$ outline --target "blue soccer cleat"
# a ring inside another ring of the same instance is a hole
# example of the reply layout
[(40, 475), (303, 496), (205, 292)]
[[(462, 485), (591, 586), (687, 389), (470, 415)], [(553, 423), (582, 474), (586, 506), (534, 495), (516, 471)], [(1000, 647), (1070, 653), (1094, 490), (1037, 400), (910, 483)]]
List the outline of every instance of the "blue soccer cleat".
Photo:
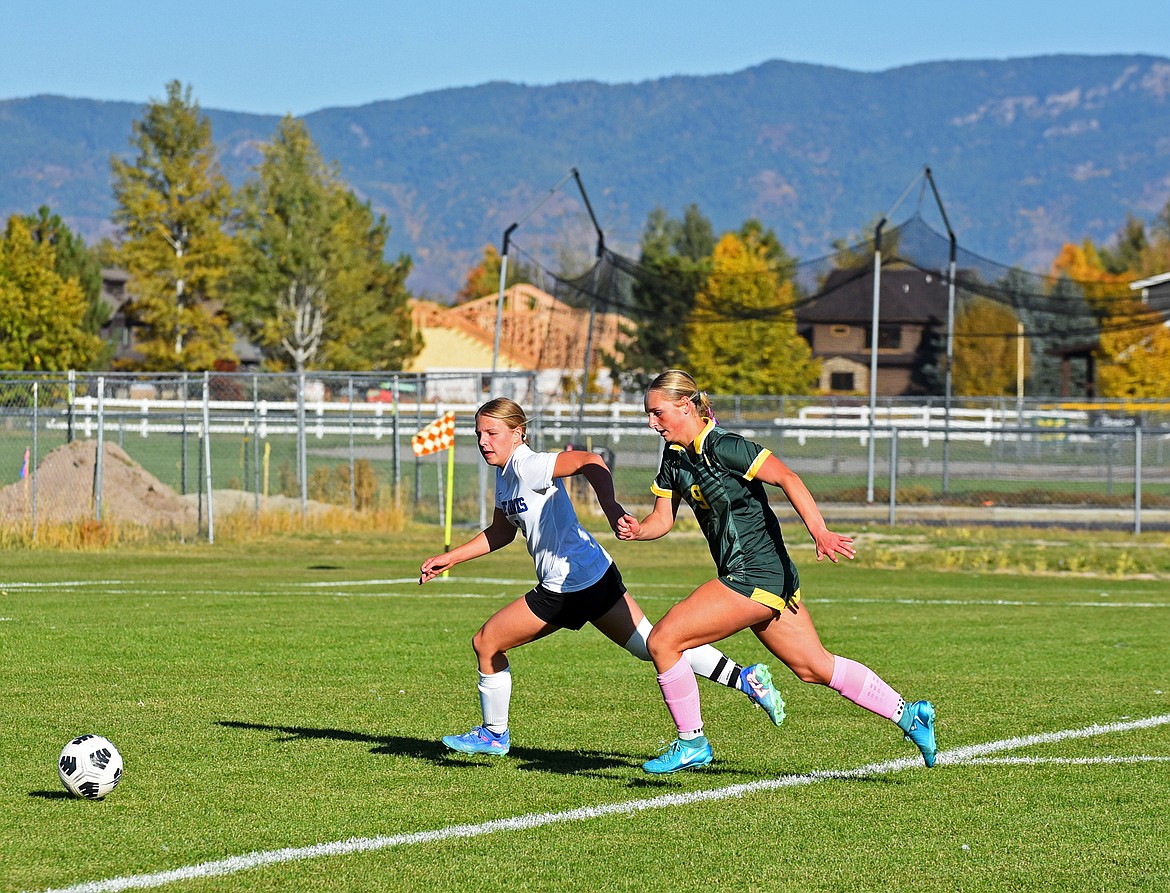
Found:
[(510, 749), (510, 735), (508, 729), (498, 735), (479, 725), (463, 735), (450, 735), (442, 737), (442, 741), (450, 750), (471, 754), (488, 754), (500, 756), (507, 754)]
[(741, 687), (755, 704), (765, 710), (774, 725), (780, 726), (785, 717), (785, 703), (773, 684), (769, 668), (763, 664), (755, 664), (741, 670), (740, 681)]
[(913, 742), (920, 750), (926, 766), (934, 767), (937, 748), (936, 738), (934, 729), (935, 721), (935, 709), (929, 701), (922, 700), (913, 702), (906, 705), (898, 724), (905, 734), (905, 738)]
[(643, 764), (643, 770), (650, 774), (666, 774), (689, 768), (698, 768), (709, 764), (713, 757), (711, 746), (703, 735), (691, 740), (677, 739), (665, 748), (663, 753)]

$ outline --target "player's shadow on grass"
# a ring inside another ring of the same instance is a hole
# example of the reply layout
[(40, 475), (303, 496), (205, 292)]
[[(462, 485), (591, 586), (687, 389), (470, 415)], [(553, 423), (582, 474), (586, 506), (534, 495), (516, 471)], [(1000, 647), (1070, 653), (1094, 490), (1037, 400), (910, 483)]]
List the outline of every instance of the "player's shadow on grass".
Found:
[(440, 742), (397, 736), (381, 736), (341, 729), (261, 724), (226, 720), (216, 722), (219, 726), (233, 729), (276, 733), (277, 741), (314, 740), (332, 740), (372, 744), (371, 753), (390, 753), (422, 759), (438, 761), (450, 752)]
[[(372, 744), (370, 752), (374, 754), (404, 756), (471, 770), (491, 766), (500, 760), (495, 757), (479, 757), (454, 753), (444, 746), (441, 741), (389, 735), (371, 735), (344, 729), (273, 725), (223, 720), (216, 724), (229, 729), (275, 733), (278, 741), (313, 740), (322, 739)], [(645, 755), (596, 750), (552, 749), (527, 746), (513, 746), (506, 759), (514, 767), (521, 770), (571, 775), (589, 775), (608, 778), (623, 777), (631, 769), (637, 769), (645, 759)], [(716, 764), (703, 770), (704, 774), (740, 776), (744, 774), (730, 767), (720, 767)]]

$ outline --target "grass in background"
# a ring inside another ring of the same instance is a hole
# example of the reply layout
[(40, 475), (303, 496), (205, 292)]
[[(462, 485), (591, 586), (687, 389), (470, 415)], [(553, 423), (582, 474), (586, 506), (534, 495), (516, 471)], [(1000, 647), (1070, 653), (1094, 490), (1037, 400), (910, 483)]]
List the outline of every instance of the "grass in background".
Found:
[[(845, 770), (916, 754), (892, 727), (820, 687), (798, 685), (783, 669), (776, 673), (790, 716), (777, 730), (740, 695), (703, 683), (704, 714), (717, 759), (710, 769), (655, 780), (638, 768), (673, 731), (649, 666), (635, 661), (592, 630), (558, 634), (514, 652), (513, 753), (502, 761), (449, 755), (437, 739), (479, 721), (470, 636), (490, 613), (528, 588), (532, 565), (520, 544), (456, 569), (448, 579), (421, 588), (412, 582), (421, 559), (442, 549), (441, 530), (411, 525), (386, 535), (299, 529), (249, 541), (88, 552), (7, 550), (0, 557), (0, 646), (7, 785), (0, 797), (0, 827), (21, 831), (4, 837), (0, 889), (30, 890), (164, 870), (261, 850), (427, 830), (717, 788), (821, 770)], [(173, 885), (183, 890), (482, 890), (485, 877), (501, 889), (893, 890), (1163, 890), (1170, 886), (1170, 848), (1164, 828), (1170, 776), (1165, 763), (954, 765), (819, 782), (726, 800), (294, 863)], [(1037, 554), (1166, 551), (1164, 542), (1046, 532), (885, 531), (860, 532), (857, 563), (818, 566), (803, 543), (794, 548), (806, 595), (827, 647), (869, 664), (906, 695), (936, 700), (941, 749), (1170, 713), (1170, 679), (1164, 666), (1170, 623), (1165, 558), (1145, 577), (1108, 571), (1034, 571)], [(702, 538), (684, 530), (654, 544), (608, 543), (632, 591), (653, 619), (711, 573)], [(126, 758), (126, 781), (104, 802), (68, 800), (56, 779), (55, 757), (69, 736), (89, 731), (110, 736)], [(1170, 725), (1013, 750), (1002, 755), (1040, 758), (1170, 756)], [(934, 569), (964, 551), (1008, 551), (1012, 567)], [(742, 664), (766, 658), (754, 636), (740, 633), (724, 649)]]

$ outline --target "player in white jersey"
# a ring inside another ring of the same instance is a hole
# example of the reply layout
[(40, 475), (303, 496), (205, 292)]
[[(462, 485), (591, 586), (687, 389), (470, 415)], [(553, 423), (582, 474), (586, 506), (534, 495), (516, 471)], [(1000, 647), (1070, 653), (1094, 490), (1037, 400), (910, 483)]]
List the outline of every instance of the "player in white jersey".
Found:
[[(505, 755), (510, 748), (509, 709), (512, 686), (507, 650), (542, 638), (562, 628), (579, 629), (588, 622), (642, 661), (651, 660), (646, 644), (652, 625), (625, 587), (613, 559), (579, 521), (562, 479), (581, 474), (590, 483), (613, 530), (625, 513), (615, 497), (611, 472), (599, 456), (589, 451), (535, 452), (525, 443), (527, 419), (520, 406), (508, 398), (494, 398), (476, 412), (476, 430), (479, 449), (488, 464), (497, 468), (495, 511), (491, 524), (469, 541), (449, 551), (426, 559), (420, 567), (420, 585), (460, 563), (485, 555), (511, 543), (521, 530), (535, 565), (537, 584), (528, 593), (493, 614), (471, 640), (478, 660), (482, 724), (461, 735), (444, 736), (443, 741), (452, 751)], [(697, 674), (745, 692), (778, 726), (784, 718), (783, 701), (773, 687), (768, 667), (758, 664), (743, 668), (709, 644), (684, 653)]]

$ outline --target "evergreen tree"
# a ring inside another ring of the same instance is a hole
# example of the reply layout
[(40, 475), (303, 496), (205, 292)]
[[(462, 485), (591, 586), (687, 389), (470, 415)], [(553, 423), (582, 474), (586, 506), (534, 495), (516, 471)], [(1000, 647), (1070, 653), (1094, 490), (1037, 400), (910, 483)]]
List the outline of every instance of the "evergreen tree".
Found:
[(640, 391), (663, 369), (688, 367), (687, 321), (695, 305), (695, 298), (706, 276), (714, 243), (713, 227), (694, 204), (685, 209), (682, 221), (668, 217), (660, 207), (650, 213), (642, 235), (639, 263), (627, 313), (634, 324), (620, 328), (625, 341), (622, 358), (606, 357), (605, 361), (621, 387)]
[(1126, 224), (1117, 235), (1115, 248), (1104, 247), (1098, 250), (1104, 269), (1110, 274), (1131, 275), (1140, 279), (1138, 272), (1141, 268), (1143, 254), (1148, 250), (1149, 244), (1144, 224), (1131, 214), (1127, 216)]
[(0, 369), (31, 371), (63, 371), (89, 368), (101, 351), (101, 340), (85, 327), (87, 305), (85, 296), (76, 277), (63, 278), (56, 270), (57, 262), (52, 244), (35, 239), (24, 219), (11, 217), (0, 244)]
[(345, 192), (345, 231), (352, 238), (350, 267), (346, 274), (348, 287), (340, 291), (331, 325), (326, 328), (322, 346), (321, 367), (335, 370), (401, 370), (422, 348), (422, 335), (413, 329), (406, 280), (411, 268), (410, 257), (401, 254), (393, 264), (385, 261), (384, 252), (390, 229), (383, 215), (375, 216), (367, 203), (361, 203), (351, 192)]
[(937, 323), (932, 319), (924, 325), (919, 343), (916, 349), (907, 394), (911, 396), (939, 396), (945, 394), (945, 332), (940, 332)]
[(101, 299), (101, 265), (97, 254), (89, 250), (82, 239), (71, 231), (62, 219), (47, 206), (41, 206), (36, 214), (24, 218), (34, 241), (51, 245), (54, 251), (55, 270), (62, 279), (76, 278), (86, 299), (87, 309), (84, 323), (87, 331), (96, 334), (109, 319), (109, 308)]
[(128, 309), (139, 329), (140, 367), (150, 370), (202, 370), (212, 368), (216, 361), (232, 358), (232, 339), (227, 319), (219, 308), (220, 289), (235, 255), (235, 245), (226, 228), (231, 214), (231, 190), (216, 161), (210, 123), (193, 100), (190, 89), (173, 80), (166, 86), (166, 100), (150, 102), (142, 119), (134, 121), (132, 143), (138, 153), (133, 162), (112, 158), (116, 207), (113, 220), (121, 227), (120, 261), (129, 274), (128, 288), (132, 296)]
[[(1027, 390), (1028, 396), (1047, 397), (1060, 396), (1062, 387), (1062, 360), (1056, 353), (1059, 349), (1091, 347), (1098, 338), (1099, 324), (1080, 286), (1065, 276), (1058, 278), (1047, 295), (1036, 296), (1034, 287), (1025, 282), (1026, 274), (1014, 271), (1004, 278), (1008, 289), (1013, 287), (1029, 299), (1019, 312), (1028, 337), (1030, 357), (1030, 372)], [(1070, 368), (1070, 389), (1075, 393), (1084, 393), (1088, 383), (1085, 379), (1087, 369), (1082, 365)]]
[(796, 275), (797, 259), (789, 254), (771, 227), (765, 230), (759, 219), (749, 218), (740, 228), (738, 234), (744, 242), (758, 245), (769, 269), (776, 274), (781, 281), (791, 279)]
[(303, 123), (287, 115), (280, 123), (272, 141), (265, 146), (257, 176), (244, 186), (239, 224), (243, 258), (233, 279), (230, 306), (241, 329), (264, 350), (268, 364), (276, 368), (378, 370), (400, 369), (420, 348), (420, 339), (411, 326), (405, 280), (411, 265), (406, 257), (391, 265), (382, 258), (390, 228), (347, 190), (335, 168), (325, 162)]

